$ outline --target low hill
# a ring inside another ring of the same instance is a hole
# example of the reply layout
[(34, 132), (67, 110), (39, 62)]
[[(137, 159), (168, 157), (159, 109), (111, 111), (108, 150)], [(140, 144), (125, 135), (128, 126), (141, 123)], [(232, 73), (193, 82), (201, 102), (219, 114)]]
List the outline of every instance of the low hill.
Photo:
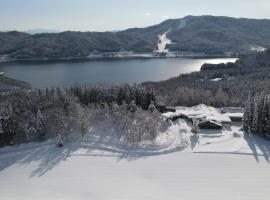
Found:
[(25, 89), (30, 90), (32, 88), (30, 84), (26, 82), (14, 79), (7, 77), (0, 76), (0, 94), (2, 91), (11, 90), (15, 88), (20, 89)]

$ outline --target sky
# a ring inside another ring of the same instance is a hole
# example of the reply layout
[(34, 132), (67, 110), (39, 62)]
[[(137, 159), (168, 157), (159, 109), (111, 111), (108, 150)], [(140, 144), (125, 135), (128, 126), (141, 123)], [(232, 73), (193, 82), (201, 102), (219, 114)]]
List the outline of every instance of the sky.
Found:
[(34, 29), (51, 29), (61, 31), (69, 30), (84, 31), (108, 31), (121, 30), (133, 27), (144, 27), (156, 24), (170, 18), (181, 18), (188, 15), (207, 15), (224, 16), (254, 18), (265, 18), (270, 19), (270, 0), (0, 0), (0, 31), (15, 30), (24, 31)]

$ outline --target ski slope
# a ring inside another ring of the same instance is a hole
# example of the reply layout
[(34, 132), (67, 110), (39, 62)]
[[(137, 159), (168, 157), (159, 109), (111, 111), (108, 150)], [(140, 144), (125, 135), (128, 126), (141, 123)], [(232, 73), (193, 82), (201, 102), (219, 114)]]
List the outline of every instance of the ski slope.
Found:
[(158, 53), (168, 53), (169, 51), (170, 50), (166, 48), (168, 44), (171, 44), (171, 41), (168, 37), (167, 39), (167, 34), (169, 31), (165, 32), (164, 34), (160, 35), (159, 36), (158, 49), (155, 51)]
[(84, 200), (88, 199), (99, 200), (136, 200), (140, 199), (155, 200), (177, 200), (181, 199), (198, 200), (266, 200), (270, 198), (268, 186), (270, 182), (270, 166), (269, 162), (270, 142), (258, 137), (243, 134), (240, 130), (240, 126), (236, 124), (231, 129), (219, 131), (209, 131), (201, 132), (199, 136), (195, 136), (190, 132), (190, 128), (184, 120), (179, 120), (166, 126), (154, 143), (146, 143), (133, 147), (100, 144), (89, 141), (68, 143), (64, 148), (56, 148), (53, 140), (42, 144), (26, 144), (15, 147), (4, 148), (0, 150), (0, 192), (2, 200), (13, 200), (17, 199), (24, 200), (74, 200)]

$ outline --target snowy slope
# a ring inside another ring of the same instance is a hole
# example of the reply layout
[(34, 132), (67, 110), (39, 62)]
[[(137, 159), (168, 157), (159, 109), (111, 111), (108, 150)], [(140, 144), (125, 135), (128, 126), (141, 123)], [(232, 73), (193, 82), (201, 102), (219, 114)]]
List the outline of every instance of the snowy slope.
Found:
[(113, 199), (120, 200), (135, 200), (139, 199), (156, 200), (177, 200), (181, 199), (198, 200), (225, 200), (229, 199), (236, 200), (265, 200), (270, 198), (270, 193), (266, 185), (270, 185), (270, 166), (269, 162), (270, 152), (270, 141), (251, 135), (245, 135), (240, 129), (242, 124), (235, 124), (230, 128), (217, 131), (202, 130), (198, 136), (191, 133), (191, 127), (183, 119), (175, 122), (165, 122), (155, 143), (146, 142), (138, 146), (117, 145), (116, 143), (99, 143), (92, 138), (88, 138), (82, 142), (77, 141), (66, 144), (64, 148), (56, 148), (54, 140), (41, 144), (35, 143), (0, 149), (0, 192), (2, 200), (13, 200), (17, 199), (24, 200), (74, 200), (92, 199), (97, 200), (109, 200)]
[(244, 155), (202, 154), (195, 154), (183, 151), (156, 156), (144, 157), (128, 157), (128, 155), (107, 154), (97, 156), (94, 154), (103, 152), (72, 145), (68, 146), (62, 149), (57, 149), (52, 145), (45, 145), (33, 150), (27, 150), (0, 156), (0, 186), (1, 199), (8, 200), (13, 200), (17, 199), (24, 200), (48, 200), (57, 200), (61, 199), (68, 200), (84, 200), (88, 199), (107, 200), (115, 199), (120, 200), (135, 200), (139, 199), (156, 200), (172, 200), (187, 199), (191, 200), (195, 199), (204, 200), (225, 200), (229, 199), (236, 200), (264, 200), (269, 199), (269, 191), (267, 186), (270, 182), (269, 164), (264, 158), (259, 157), (257, 162), (252, 156)]

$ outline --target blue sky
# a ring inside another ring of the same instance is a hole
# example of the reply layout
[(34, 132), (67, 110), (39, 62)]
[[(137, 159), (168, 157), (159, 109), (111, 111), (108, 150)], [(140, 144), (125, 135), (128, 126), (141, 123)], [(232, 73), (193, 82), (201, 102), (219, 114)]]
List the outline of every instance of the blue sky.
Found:
[(132, 27), (143, 27), (161, 22), (168, 18), (180, 18), (189, 15), (211, 15), (239, 17), (258, 18), (270, 18), (270, 0), (0, 0), (0, 30), (24, 30), (40, 28), (44, 28), (60, 30), (100, 31), (111, 30), (120, 30)]

